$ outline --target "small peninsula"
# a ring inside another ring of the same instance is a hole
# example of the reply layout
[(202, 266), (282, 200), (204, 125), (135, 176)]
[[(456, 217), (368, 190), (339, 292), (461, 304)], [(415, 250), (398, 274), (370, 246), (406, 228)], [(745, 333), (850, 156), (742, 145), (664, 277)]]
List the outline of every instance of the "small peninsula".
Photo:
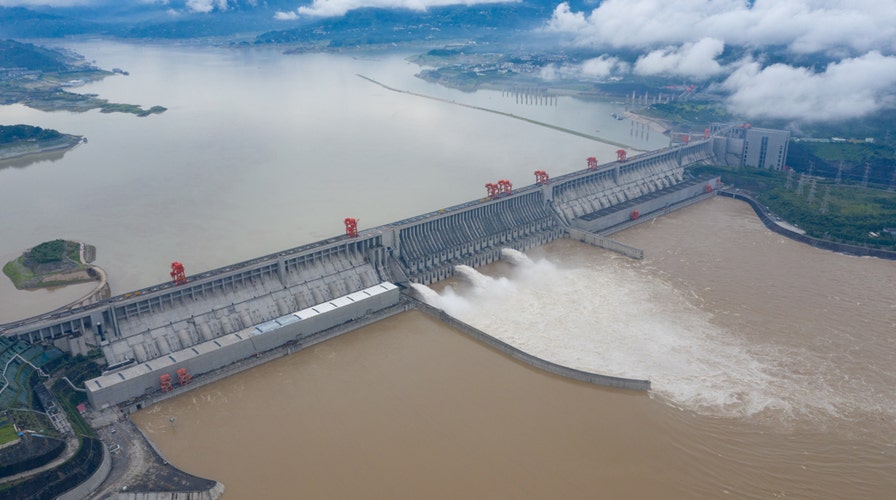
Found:
[(61, 151), (69, 149), (82, 142), (86, 142), (86, 138), (76, 135), (64, 134), (52, 129), (45, 129), (38, 127), (20, 124), (11, 126), (0, 125), (0, 162), (6, 160), (55, 151)]

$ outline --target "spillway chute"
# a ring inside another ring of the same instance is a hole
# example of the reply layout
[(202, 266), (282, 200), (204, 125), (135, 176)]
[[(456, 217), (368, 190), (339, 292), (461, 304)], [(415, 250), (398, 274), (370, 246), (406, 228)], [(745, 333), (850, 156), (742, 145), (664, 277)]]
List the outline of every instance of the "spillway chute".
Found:
[(516, 266), (529, 266), (534, 265), (534, 262), (524, 253), (511, 248), (502, 248), (501, 253), (502, 259)]
[(494, 281), (494, 278), (483, 274), (471, 267), (466, 265), (458, 265), (454, 267), (455, 274), (465, 279), (476, 289), (485, 289), (490, 283)]

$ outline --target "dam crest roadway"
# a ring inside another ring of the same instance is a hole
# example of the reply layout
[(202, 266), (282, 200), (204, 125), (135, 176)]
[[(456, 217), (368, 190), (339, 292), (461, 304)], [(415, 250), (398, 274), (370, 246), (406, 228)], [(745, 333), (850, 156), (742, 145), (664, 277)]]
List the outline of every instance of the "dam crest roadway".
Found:
[[(33, 343), (50, 343), (73, 354), (83, 354), (100, 348), (109, 366), (103, 376), (85, 382), (90, 404), (97, 409), (118, 405), (129, 411), (190, 388), (185, 383), (215, 379), (233, 372), (234, 366), (247, 367), (244, 360), (297, 350), (387, 316), (417, 307), (492, 345), (488, 335), (456, 324), (445, 314), (422, 305), (408, 293), (411, 283), (428, 285), (455, 275), (455, 266), (479, 267), (499, 260), (504, 247), (522, 251), (562, 238), (572, 238), (641, 259), (644, 253), (606, 237), (616, 231), (716, 195), (720, 178), (696, 179), (684, 173), (687, 165), (717, 163), (729, 148), (726, 137), (711, 137), (627, 158), (621, 150), (619, 160), (546, 180), (546, 176), (535, 184), (373, 228), (320, 241), (191, 276), (183, 284), (165, 283), (119, 295), (93, 304), (0, 325), (0, 334)], [(594, 375), (590, 382), (641, 390), (649, 388), (649, 382)], [(527, 358), (498, 346), (500, 350), (538, 367), (539, 363)], [(163, 382), (166, 378), (175, 382), (167, 388)]]

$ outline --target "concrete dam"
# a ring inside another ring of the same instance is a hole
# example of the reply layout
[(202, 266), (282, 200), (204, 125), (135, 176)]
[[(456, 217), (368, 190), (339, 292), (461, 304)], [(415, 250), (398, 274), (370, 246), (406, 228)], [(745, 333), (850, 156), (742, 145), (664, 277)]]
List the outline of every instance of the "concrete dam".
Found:
[(356, 236), (343, 235), (190, 276), (185, 284), (166, 283), (123, 294), (90, 305), (0, 325), (0, 334), (33, 343), (49, 343), (74, 354), (83, 354), (100, 348), (109, 366), (103, 376), (87, 382), (88, 399), (95, 408), (147, 400), (202, 375), (277, 349), (301, 348), (326, 338), (325, 332), (346, 331), (360, 324), (415, 307), (400, 291), (411, 283), (430, 284), (452, 276), (456, 265), (478, 267), (500, 259), (502, 247), (523, 251), (566, 236), (640, 258), (639, 251), (605, 237), (613, 232), (714, 195), (720, 179), (695, 179), (684, 173), (687, 165), (716, 163), (715, 149), (724, 148), (724, 138), (708, 138), (563, 175), (494, 197), (480, 199), (359, 232)]

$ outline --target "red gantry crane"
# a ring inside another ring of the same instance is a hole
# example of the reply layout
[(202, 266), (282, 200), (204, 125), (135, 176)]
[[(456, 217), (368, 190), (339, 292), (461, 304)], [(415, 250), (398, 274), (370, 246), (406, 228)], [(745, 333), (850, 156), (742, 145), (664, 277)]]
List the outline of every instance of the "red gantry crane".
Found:
[(176, 261), (171, 263), (171, 270), (170, 275), (175, 285), (181, 285), (187, 283), (187, 279), (185, 273), (184, 267), (182, 263)]
[(512, 183), (508, 180), (504, 179), (498, 181), (499, 191), (499, 196), (503, 196), (507, 195), (512, 194)]
[(588, 157), (587, 160), (587, 169), (592, 171), (597, 169), (598, 165), (598, 161), (596, 157)]
[(346, 236), (351, 237), (358, 237), (357, 219), (353, 218), (347, 218), (344, 220)]

